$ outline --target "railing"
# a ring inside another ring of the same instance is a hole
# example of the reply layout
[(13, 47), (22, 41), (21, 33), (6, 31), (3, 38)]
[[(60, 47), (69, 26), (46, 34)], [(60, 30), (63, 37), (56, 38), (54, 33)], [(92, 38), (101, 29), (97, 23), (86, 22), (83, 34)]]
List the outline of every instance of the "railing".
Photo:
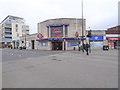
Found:
[(5, 32), (13, 32), (10, 30), (5, 30)]
[(13, 26), (10, 24), (5, 24), (2, 26), (11, 28)]
[(12, 38), (4, 38), (4, 40), (12, 40)]
[(12, 34), (6, 34), (3, 36), (8, 37), (12, 37)]

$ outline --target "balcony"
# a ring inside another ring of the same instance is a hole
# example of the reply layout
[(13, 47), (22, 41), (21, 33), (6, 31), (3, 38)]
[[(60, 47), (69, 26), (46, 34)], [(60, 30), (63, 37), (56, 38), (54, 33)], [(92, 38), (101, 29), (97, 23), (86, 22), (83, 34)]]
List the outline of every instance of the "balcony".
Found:
[(12, 37), (12, 34), (5, 34), (4, 37)]
[(12, 41), (12, 38), (6, 38), (8, 37), (4, 38), (5, 41)]
[(12, 33), (12, 31), (6, 30), (5, 29), (5, 33)]
[(10, 28), (6, 28), (5, 26), (5, 32), (9, 32), (7, 33), (12, 32), (12, 29)]
[(11, 28), (13, 26), (10, 24), (4, 24), (3, 27)]

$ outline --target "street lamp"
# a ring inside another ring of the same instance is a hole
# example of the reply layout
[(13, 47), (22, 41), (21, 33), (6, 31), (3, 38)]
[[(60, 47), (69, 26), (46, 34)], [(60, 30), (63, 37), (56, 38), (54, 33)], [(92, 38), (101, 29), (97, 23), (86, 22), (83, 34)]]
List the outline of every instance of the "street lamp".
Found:
[(84, 46), (83, 37), (84, 31), (83, 30), (84, 26), (83, 28), (83, 21), (84, 23), (83, 18), (83, 0), (81, 0), (82, 12), (82, 41), (81, 39), (82, 43), (82, 48), (83, 46), (82, 50), (84, 53)]

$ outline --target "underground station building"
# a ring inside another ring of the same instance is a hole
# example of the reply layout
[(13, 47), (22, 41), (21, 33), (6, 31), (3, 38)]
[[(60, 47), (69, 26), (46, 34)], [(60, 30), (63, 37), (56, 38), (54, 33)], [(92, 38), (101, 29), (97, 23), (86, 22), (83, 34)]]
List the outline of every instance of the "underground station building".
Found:
[[(85, 19), (75, 18), (59, 18), (57, 19), (51, 19), (38, 23), (38, 31), (37, 38), (35, 42), (36, 46), (35, 45), (35, 49), (44, 50), (69, 50), (78, 49), (81, 44), (82, 44), (82, 40), (85, 41), (85, 37), (83, 38), (82, 36), (86, 36), (86, 21)], [(83, 24), (83, 28), (82, 26)]]

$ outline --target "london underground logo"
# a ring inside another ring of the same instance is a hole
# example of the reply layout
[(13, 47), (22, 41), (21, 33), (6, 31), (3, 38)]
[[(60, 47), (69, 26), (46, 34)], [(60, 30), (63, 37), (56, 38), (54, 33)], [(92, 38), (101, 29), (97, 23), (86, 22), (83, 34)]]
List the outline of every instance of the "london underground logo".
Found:
[(43, 35), (40, 33), (38, 33), (37, 36), (39, 39), (43, 38)]

